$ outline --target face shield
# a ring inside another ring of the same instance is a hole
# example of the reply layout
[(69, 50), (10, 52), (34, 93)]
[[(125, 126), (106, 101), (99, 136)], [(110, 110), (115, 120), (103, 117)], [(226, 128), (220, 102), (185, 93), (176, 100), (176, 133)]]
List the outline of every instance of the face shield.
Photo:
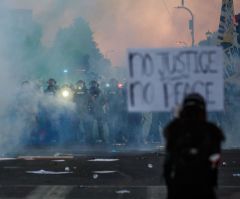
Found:
[(84, 83), (80, 83), (76, 85), (77, 90), (83, 90), (85, 86), (84, 87)]

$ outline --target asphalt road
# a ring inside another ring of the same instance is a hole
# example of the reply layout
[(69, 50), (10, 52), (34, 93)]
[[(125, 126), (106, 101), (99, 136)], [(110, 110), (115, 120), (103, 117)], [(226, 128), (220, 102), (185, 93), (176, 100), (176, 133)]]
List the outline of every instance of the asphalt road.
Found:
[[(166, 198), (166, 188), (162, 176), (162, 166), (164, 154), (163, 150), (159, 147), (155, 146), (152, 148), (142, 148), (138, 150), (121, 146), (111, 148), (99, 146), (90, 148), (83, 148), (76, 146), (76, 147), (60, 149), (61, 148), (29, 148), (14, 154), (5, 154), (0, 160), (0, 198), (30, 198), (34, 199), (43, 198), (76, 198), (93, 199), (102, 198), (106, 199), (125, 198), (147, 199)], [(218, 191), (219, 199), (240, 199), (240, 150), (224, 150), (219, 175), (219, 186)]]

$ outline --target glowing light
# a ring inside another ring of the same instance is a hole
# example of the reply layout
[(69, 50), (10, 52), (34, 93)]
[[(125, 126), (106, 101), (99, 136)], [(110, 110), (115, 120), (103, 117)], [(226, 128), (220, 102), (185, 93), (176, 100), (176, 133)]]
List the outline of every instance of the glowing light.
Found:
[(108, 83), (106, 83), (106, 87), (110, 87), (110, 84)]
[(70, 92), (67, 90), (63, 90), (62, 92), (62, 96), (66, 98), (70, 96)]
[(118, 87), (119, 89), (123, 88), (123, 84), (122, 83), (118, 83)]
[(68, 70), (66, 69), (63, 70), (64, 73), (68, 73)]

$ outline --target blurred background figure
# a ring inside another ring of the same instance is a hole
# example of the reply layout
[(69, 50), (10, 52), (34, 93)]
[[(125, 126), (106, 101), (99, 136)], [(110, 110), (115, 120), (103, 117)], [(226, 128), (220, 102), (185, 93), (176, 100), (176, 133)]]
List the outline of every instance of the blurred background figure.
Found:
[(160, 113), (156, 112), (153, 112), (152, 115), (152, 120), (148, 136), (147, 137), (147, 141), (151, 143), (155, 142), (159, 142), (161, 141), (160, 136)]
[(83, 143), (85, 143), (86, 139), (86, 134), (88, 133), (90, 126), (90, 120), (88, 110), (88, 104), (89, 96), (87, 87), (85, 81), (81, 80), (80, 80), (76, 82), (73, 100), (76, 105), (76, 109), (75, 128), (76, 129), (75, 136), (77, 141)]
[(166, 141), (166, 153), (164, 167), (164, 175), (168, 190), (168, 199), (175, 199), (179, 198), (192, 199), (215, 199), (216, 197), (215, 189), (217, 185), (217, 180), (218, 164), (220, 160), (221, 150), (221, 144), (224, 139), (224, 136), (221, 130), (214, 124), (207, 121), (206, 105), (202, 96), (198, 94), (194, 93), (188, 95), (183, 101), (179, 116), (169, 123), (165, 129), (164, 134)]
[(12, 115), (15, 123), (16, 120), (20, 121), (21, 119), (22, 123), (22, 131), (23, 131), (20, 138), (20, 143), (24, 145), (29, 145), (35, 144), (36, 135), (37, 135), (36, 127), (37, 123), (36, 124), (37, 108), (38, 104), (37, 95), (39, 91), (34, 83), (30, 81), (26, 80), (21, 83), (21, 87), (17, 96), (16, 106), (14, 107), (13, 108), (13, 112), (14, 111)]
[[(76, 130), (74, 122), (76, 117), (76, 113), (74, 103), (73, 104), (74, 91), (71, 85), (69, 84), (63, 84), (58, 90), (56, 97), (57, 97), (56, 101), (58, 105), (56, 108), (57, 121), (56, 126), (59, 137), (59, 143), (62, 144), (68, 145), (73, 143), (76, 141), (75, 136), (75, 132)], [(53, 122), (56, 118), (52, 118)]]
[(122, 114), (123, 104), (123, 100), (125, 100), (122, 93), (122, 87), (119, 87), (119, 83), (116, 79), (112, 78), (109, 82), (109, 86), (105, 93), (106, 101), (106, 106), (107, 122), (109, 130), (109, 142), (113, 144), (116, 143), (122, 143), (123, 141), (123, 137), (122, 126), (123, 124), (122, 119), (123, 121)]
[(58, 90), (57, 82), (55, 79), (51, 78), (47, 81), (47, 87), (44, 91), (44, 95), (42, 99), (39, 103), (38, 105), (37, 120), (37, 134), (38, 139), (36, 139), (36, 144), (41, 145), (54, 145), (58, 143), (59, 139), (59, 135), (55, 125), (56, 121), (52, 117), (52, 113), (56, 112), (56, 108), (55, 95), (57, 94)]
[(45, 91), (44, 92), (51, 95), (55, 95), (58, 89), (57, 83), (55, 79), (51, 78), (47, 81), (47, 87)]
[[(104, 113), (105, 99), (103, 95), (101, 90), (100, 90), (98, 82), (96, 80), (92, 80), (90, 83), (89, 93), (88, 104), (88, 112), (90, 117), (90, 123), (86, 137), (88, 143), (92, 144), (97, 140), (104, 142), (106, 141), (104, 134), (104, 129), (103, 125)], [(97, 124), (97, 128), (96, 139), (94, 137), (95, 132), (94, 131), (94, 126), (95, 122)]]

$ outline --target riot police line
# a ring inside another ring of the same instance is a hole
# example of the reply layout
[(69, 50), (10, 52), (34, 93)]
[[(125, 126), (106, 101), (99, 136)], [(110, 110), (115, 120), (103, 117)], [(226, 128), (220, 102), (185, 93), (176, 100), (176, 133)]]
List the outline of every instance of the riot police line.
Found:
[[(123, 83), (113, 78), (106, 82), (98, 82), (94, 79), (88, 83), (82, 80), (77, 81), (74, 85), (68, 84), (58, 85), (56, 80), (51, 78), (47, 82), (46, 88), (42, 88), (41, 85), (32, 84), (32, 82), (26, 81), (22, 83), (21, 94), (28, 100), (23, 100), (23, 104), (27, 108), (19, 114), (26, 115), (27, 118), (32, 118), (31, 121), (28, 119), (27, 123), (31, 123), (29, 128), (22, 139), (28, 144), (35, 145), (54, 145), (63, 144), (67, 145), (76, 144), (94, 144), (98, 143), (113, 144), (127, 144), (140, 145), (144, 143), (161, 142), (161, 130), (158, 128), (165, 125), (168, 121), (170, 115), (160, 115), (157, 113), (148, 114), (138, 113), (129, 113), (127, 110), (126, 83)], [(20, 102), (20, 107), (23, 107)]]

